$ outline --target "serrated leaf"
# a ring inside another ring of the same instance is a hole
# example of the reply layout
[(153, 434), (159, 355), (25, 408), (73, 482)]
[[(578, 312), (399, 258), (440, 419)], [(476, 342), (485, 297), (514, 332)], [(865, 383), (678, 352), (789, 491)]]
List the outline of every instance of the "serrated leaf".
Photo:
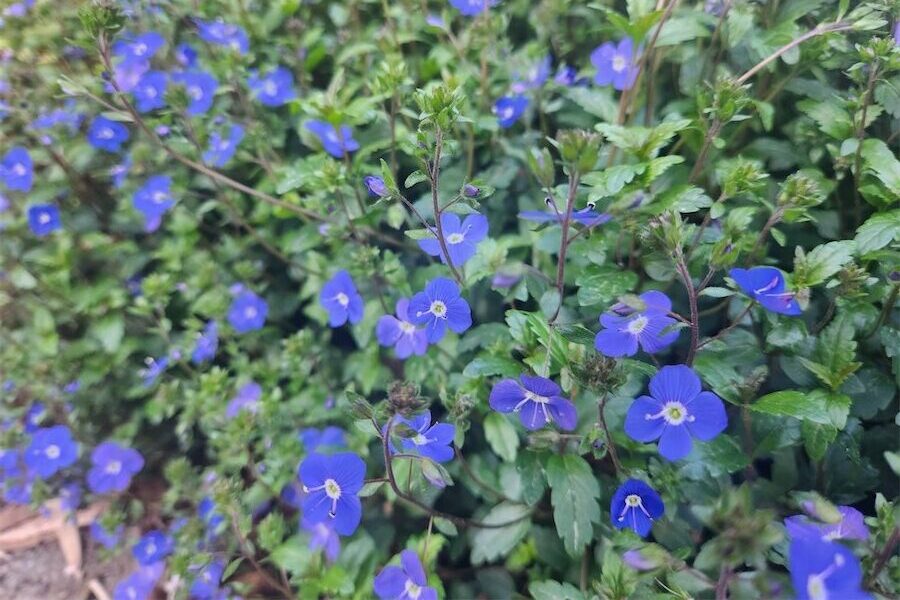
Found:
[(476, 565), (493, 561), (506, 555), (523, 539), (531, 526), (531, 519), (525, 518), (529, 511), (528, 507), (520, 504), (502, 503), (493, 508), (481, 521), (487, 524), (499, 524), (513, 521), (517, 522), (505, 527), (495, 528), (473, 528), (471, 536), (471, 562)]
[(519, 437), (515, 428), (503, 414), (492, 412), (486, 416), (484, 423), (484, 428), (485, 436), (493, 451), (504, 460), (508, 462), (514, 462), (516, 458), (517, 452), (519, 445)]
[(879, 213), (872, 216), (862, 225), (857, 230), (855, 240), (858, 253), (861, 257), (881, 249), (894, 241), (900, 240), (900, 208), (884, 213)]
[(532, 582), (529, 586), (528, 590), (534, 600), (584, 600), (584, 595), (576, 588), (567, 582), (561, 583), (551, 580)]
[(600, 523), (601, 515), (599, 504), (600, 488), (597, 480), (586, 461), (579, 456), (567, 454), (565, 455), (554, 455), (547, 461), (546, 472), (551, 491), (551, 502), (554, 508), (554, 520), (557, 532), (560, 536), (568, 553), (572, 556), (579, 556), (583, 548), (593, 537), (593, 523)]

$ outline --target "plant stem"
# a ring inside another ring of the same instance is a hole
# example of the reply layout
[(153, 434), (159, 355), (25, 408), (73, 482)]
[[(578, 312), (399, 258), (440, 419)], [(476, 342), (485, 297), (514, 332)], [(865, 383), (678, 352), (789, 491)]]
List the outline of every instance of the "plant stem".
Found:
[(442, 151), (443, 139), (443, 133), (440, 127), (437, 127), (435, 131), (435, 156), (429, 174), (431, 186), (433, 210), (437, 237), (444, 259), (454, 277), (461, 286), (465, 286), (462, 277), (451, 259), (444, 235), (441, 220), (442, 213), (439, 202), (439, 191), (440, 163)]
[(680, 247), (675, 251), (675, 266), (687, 291), (690, 311), (690, 324), (691, 338), (689, 350), (684, 364), (688, 366), (692, 365), (696, 352), (699, 346), (699, 314), (697, 293), (692, 281), (691, 276), (685, 262), (684, 256)]
[(549, 321), (550, 324), (554, 323), (561, 311), (561, 307), (563, 302), (563, 295), (566, 257), (569, 244), (569, 229), (578, 187), (580, 180), (580, 174), (576, 171), (571, 171), (569, 178), (569, 186), (567, 200), (566, 211), (561, 224), (562, 228), (562, 234), (558, 259), (556, 282), (556, 287), (559, 297), (557, 307), (555, 312)]
[(890, 558), (893, 554), (894, 550), (900, 542), (900, 527), (895, 527), (880, 553), (877, 555), (876, 560), (871, 573), (867, 579), (869, 583), (874, 582)]
[(751, 301), (728, 326), (721, 330), (715, 335), (705, 340), (698, 345), (698, 350), (708, 344), (713, 342), (722, 337), (736, 327), (750, 311), (755, 303), (755, 301)]
[(604, 393), (602, 398), (599, 403), (598, 408), (598, 415), (599, 423), (605, 435), (608, 451), (610, 457), (617, 475), (621, 475), (624, 471), (618, 457), (617, 450), (612, 438), (611, 433), (605, 418), (605, 408), (609, 398), (608, 394)]
[(743, 84), (754, 75), (769, 64), (781, 56), (795, 47), (808, 40), (819, 35), (832, 32), (845, 31), (852, 28), (852, 23), (842, 22), (833, 23), (820, 25), (783, 46), (751, 68), (737, 79), (737, 84)]

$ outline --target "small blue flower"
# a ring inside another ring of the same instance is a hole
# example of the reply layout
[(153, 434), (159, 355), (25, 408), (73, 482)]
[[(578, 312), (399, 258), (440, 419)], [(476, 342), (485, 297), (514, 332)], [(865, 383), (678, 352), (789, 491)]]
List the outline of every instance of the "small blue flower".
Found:
[(538, 62), (532, 65), (526, 73), (524, 77), (520, 78), (518, 74), (514, 75), (513, 81), (510, 87), (511, 91), (516, 94), (522, 94), (529, 90), (540, 88), (546, 81), (549, 77), (551, 69), (551, 57), (548, 55)]
[(292, 73), (287, 69), (279, 66), (261, 76), (253, 71), (248, 78), (248, 86), (258, 101), (265, 106), (276, 107), (296, 98)]
[(113, 185), (117, 189), (122, 188), (124, 184), (132, 166), (131, 154), (126, 154), (121, 163), (117, 164), (110, 168), (109, 173), (112, 179)]
[(384, 181), (381, 177), (370, 175), (364, 177), (363, 181), (371, 197), (387, 197), (391, 195)]
[(781, 271), (773, 267), (760, 266), (749, 269), (734, 268), (730, 270), (729, 274), (742, 291), (766, 309), (773, 312), (790, 316), (796, 316), (801, 314), (802, 310), (797, 302), (795, 293), (786, 291), (785, 277)]
[(498, 0), (450, 0), (450, 4), (459, 11), (463, 16), (477, 16), (488, 11), (489, 8), (497, 4)]
[[(598, 213), (589, 206), (583, 209), (573, 210), (571, 220), (589, 228), (595, 227), (603, 224), (612, 219), (611, 215), (604, 213)], [(552, 208), (547, 211), (532, 210), (519, 212), (518, 217), (525, 220), (540, 223), (553, 223), (560, 226), (565, 216), (556, 210)]]
[(172, 76), (173, 81), (184, 86), (189, 100), (185, 113), (190, 116), (205, 114), (212, 106), (218, 85), (218, 81), (209, 72), (195, 70), (182, 73), (177, 73)]
[(336, 158), (343, 158), (345, 154), (349, 154), (359, 149), (359, 144), (352, 138), (352, 131), (349, 126), (343, 125), (338, 129), (333, 124), (318, 120), (310, 120), (305, 123), (306, 128), (315, 135), (316, 135), (326, 152)]
[(797, 600), (825, 600), (829, 599), (866, 600), (873, 597), (862, 589), (862, 570), (859, 561), (850, 550), (837, 543), (808, 537), (800, 537), (790, 541), (788, 557), (792, 583)]
[(75, 482), (64, 485), (59, 491), (60, 506), (63, 510), (71, 512), (77, 510), (82, 498), (83, 492), (81, 486)]
[(220, 584), (222, 575), (224, 571), (224, 563), (218, 560), (214, 560), (204, 567), (200, 569), (190, 588), (190, 598), (197, 600), (216, 600), (220, 598)]
[(640, 396), (631, 404), (625, 419), (624, 430), (631, 438), (644, 443), (659, 439), (659, 453), (670, 461), (678, 460), (690, 454), (693, 437), (703, 441), (710, 441), (716, 437), (727, 427), (728, 421), (724, 406), (720, 398), (715, 393), (702, 391), (701, 380), (692, 369), (685, 365), (670, 365), (661, 368), (651, 379), (649, 385), (650, 396)]
[(47, 415), (46, 406), (40, 402), (35, 402), (28, 410), (24, 416), (24, 431), (27, 433), (35, 433), (41, 426), (41, 424)]
[(217, 131), (212, 133), (210, 137), (208, 149), (203, 153), (203, 159), (206, 163), (218, 168), (225, 166), (231, 160), (244, 136), (244, 128), (237, 124), (232, 124), (229, 129), (228, 138), (224, 137)]
[(554, 78), (555, 83), (568, 87), (580, 83), (578, 76), (578, 72), (576, 68), (568, 65), (563, 64), (560, 65)]
[(864, 515), (853, 507), (847, 506), (837, 507), (842, 519), (836, 523), (818, 523), (803, 515), (797, 515), (786, 518), (784, 522), (788, 535), (792, 539), (803, 537), (811, 537), (828, 541), (839, 539), (854, 539), (864, 541), (869, 539), (870, 533), (864, 521)]
[(165, 38), (160, 34), (156, 32), (148, 32), (134, 37), (125, 37), (124, 39), (116, 41), (112, 46), (113, 54), (117, 57), (121, 58), (123, 62), (142, 62), (147, 61), (153, 57), (156, 53), (165, 43)]
[(497, 116), (499, 126), (504, 129), (509, 128), (523, 115), (529, 104), (528, 98), (524, 96), (508, 96), (501, 98), (494, 103), (493, 111)]
[(108, 93), (122, 92), (127, 93), (132, 91), (146, 72), (150, 70), (151, 66), (149, 61), (119, 61), (113, 68), (113, 72), (111, 77), (111, 81), (107, 81), (104, 87)]
[(157, 562), (150, 565), (141, 567), (116, 585), (113, 594), (113, 600), (148, 600), (165, 568), (164, 562)]
[(241, 410), (246, 410), (252, 413), (256, 413), (258, 409), (258, 402), (261, 397), (262, 390), (260, 385), (252, 381), (243, 385), (237, 392), (236, 396), (232, 398), (226, 408), (226, 418), (231, 419), (237, 416)]
[(8, 189), (25, 192), (30, 191), (33, 181), (33, 162), (27, 149), (21, 146), (17, 146), (10, 149), (5, 155), (0, 166), (0, 177)]
[(156, 231), (160, 227), (162, 216), (176, 203), (171, 194), (171, 177), (163, 175), (156, 175), (148, 178), (144, 185), (136, 191), (133, 197), (133, 207), (143, 214), (145, 219), (145, 231), (150, 232)]
[(342, 326), (348, 321), (352, 324), (356, 324), (362, 319), (364, 311), (364, 302), (357, 290), (351, 276), (344, 270), (340, 270), (329, 281), (324, 284), (320, 293), (320, 303), (329, 314), (329, 325), (334, 328)]
[(151, 530), (142, 536), (132, 549), (132, 553), (139, 564), (146, 566), (160, 561), (173, 552), (174, 548), (174, 542), (172, 538), (161, 531), (157, 530)]
[(323, 429), (311, 428), (305, 428), (300, 432), (299, 437), (307, 453), (320, 452), (324, 450), (329, 450), (346, 448), (345, 432), (341, 428), (333, 426), (328, 426)]
[(202, 40), (213, 44), (226, 46), (238, 52), (242, 55), (247, 53), (249, 49), (249, 40), (246, 31), (239, 26), (226, 23), (220, 20), (212, 21), (204, 21), (196, 19), (199, 35)]
[(379, 318), (376, 327), (376, 336), (381, 346), (394, 346), (396, 357), (403, 360), (414, 354), (425, 355), (428, 345), (427, 335), (424, 329), (418, 328), (410, 319), (408, 315), (409, 300), (401, 297), (396, 304), (396, 317), (389, 315), (385, 315)]
[(334, 562), (337, 558), (340, 552), (340, 538), (333, 526), (333, 522), (329, 520), (314, 523), (304, 514), (301, 519), (301, 527), (310, 534), (309, 547), (312, 552), (323, 548), (326, 559), (330, 562)]
[(240, 293), (233, 301), (229, 309), (227, 317), (229, 322), (236, 332), (241, 334), (260, 329), (264, 326), (268, 311), (268, 305), (260, 296), (248, 290)]
[(190, 45), (186, 43), (181, 43), (176, 48), (174, 54), (178, 63), (185, 67), (189, 68), (194, 66), (198, 57), (196, 50)]
[(400, 443), (404, 451), (413, 452), (437, 462), (442, 463), (452, 460), (454, 453), (452, 445), (455, 434), (455, 425), (437, 422), (432, 424), (430, 411), (426, 410), (409, 418), (395, 416), (393, 420), (394, 424), (392, 428), (393, 433), (400, 431), (396, 425), (403, 424), (410, 428), (413, 433), (409, 437), (400, 437)]
[(120, 524), (113, 531), (109, 531), (98, 521), (93, 521), (90, 527), (91, 538), (107, 549), (115, 548), (119, 542), (124, 529), (124, 525)]
[(40, 204), (29, 207), (27, 214), (29, 227), (34, 234), (39, 237), (43, 237), (62, 227), (59, 210), (55, 205), (49, 204)]
[(618, 488), (612, 498), (610, 506), (611, 524), (618, 529), (629, 528), (642, 537), (646, 537), (650, 531), (653, 521), (660, 518), (664, 513), (664, 504), (658, 493), (645, 482), (634, 479), (629, 479)]
[(135, 97), (137, 110), (142, 113), (151, 111), (165, 106), (165, 93), (167, 85), (167, 73), (160, 71), (148, 71), (140, 79), (132, 91)]
[(619, 41), (618, 46), (609, 41), (596, 48), (591, 55), (591, 62), (597, 70), (594, 80), (595, 84), (602, 86), (612, 84), (615, 89), (620, 91), (630, 89), (633, 85), (637, 76), (638, 69), (631, 39), (627, 37)]
[(210, 320), (204, 328), (196, 343), (191, 359), (194, 364), (200, 364), (214, 358), (218, 347), (219, 340), (218, 335), (217, 324), (215, 320)]
[[(486, 217), (477, 213), (468, 215), (461, 223), (459, 216), (454, 213), (445, 212), (441, 216), (441, 222), (444, 238), (451, 263), (457, 267), (461, 266), (475, 255), (479, 243), (487, 236), (489, 225)], [(439, 241), (436, 237), (419, 240), (419, 247), (429, 255), (440, 257), (441, 262), (446, 264), (445, 257)]]
[(59, 471), (74, 464), (78, 455), (78, 445), (73, 438), (69, 428), (62, 425), (57, 425), (52, 427), (42, 428), (35, 432), (24, 454), (24, 461), (29, 470), (42, 479), (47, 479)]
[(118, 152), (124, 142), (128, 140), (130, 136), (129, 132), (126, 126), (121, 123), (108, 119), (102, 116), (97, 116), (93, 120), (89, 128), (87, 135), (88, 142), (94, 147), (109, 152)]
[(365, 464), (359, 456), (353, 453), (340, 453), (328, 456), (313, 452), (299, 466), (299, 475), (306, 497), (303, 501), (303, 514), (308, 518), (310, 523), (318, 523), (330, 521), (338, 534), (347, 536), (352, 535), (359, 525), (362, 510), (358, 494), (363, 487), (365, 474)]
[(205, 496), (198, 505), (197, 509), (199, 518), (206, 524), (207, 531), (212, 535), (216, 533), (219, 527), (224, 521), (224, 517), (216, 511), (217, 508), (215, 503), (210, 497)]
[(401, 566), (385, 566), (374, 579), (373, 590), (380, 600), (438, 600), (437, 591), (433, 588), (427, 586), (427, 577), (421, 562), (417, 554), (410, 550), (403, 550), (400, 555), (401, 559)]
[(147, 366), (146, 369), (142, 369), (139, 373), (145, 386), (148, 387), (154, 384), (157, 379), (167, 368), (170, 360), (168, 356), (164, 356), (157, 359), (149, 357), (145, 361)]
[(518, 413), (521, 423), (529, 430), (539, 429), (554, 421), (564, 430), (573, 430), (577, 425), (578, 416), (574, 404), (562, 395), (562, 389), (548, 378), (521, 374), (518, 381), (511, 378), (502, 380), (494, 385), (489, 396), (489, 403), (492, 409), (502, 413)]
[(610, 357), (632, 356), (637, 353), (639, 347), (649, 354), (661, 351), (677, 340), (680, 330), (672, 327), (676, 324), (675, 318), (667, 316), (671, 310), (671, 301), (664, 293), (653, 290), (640, 294), (639, 299), (644, 308), (637, 308), (621, 303), (616, 304), (600, 316), (600, 322), (603, 327), (595, 337), (595, 347), (600, 353)]
[(115, 442), (108, 441), (100, 444), (93, 450), (91, 456), (92, 466), (87, 475), (88, 486), (94, 493), (101, 494), (113, 492), (123, 492), (128, 488), (134, 475), (141, 471), (144, 465), (144, 460), (139, 451), (121, 445)]
[(427, 339), (431, 343), (436, 343), (444, 337), (448, 328), (460, 335), (472, 325), (471, 310), (465, 299), (461, 297), (458, 285), (453, 281), (442, 276), (427, 283), (425, 289), (414, 296), (410, 301), (408, 309), (408, 315), (412, 323), (426, 326)]

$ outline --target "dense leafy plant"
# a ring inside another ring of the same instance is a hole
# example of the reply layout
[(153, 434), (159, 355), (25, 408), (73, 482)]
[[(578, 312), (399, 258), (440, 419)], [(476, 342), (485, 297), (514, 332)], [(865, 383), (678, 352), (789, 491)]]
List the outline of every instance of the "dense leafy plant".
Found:
[[(6, 7), (3, 17), (0, 363), (3, 385), (0, 474), (6, 501), (37, 504), (60, 495), (69, 509), (104, 498), (111, 506), (90, 529), (98, 544), (132, 550), (141, 568), (118, 585), (115, 596), (144, 598), (165, 580), (176, 597), (504, 598), (526, 593), (535, 598), (859, 598), (900, 594), (897, 514), (898, 243), (900, 239), (900, 59), (897, 3), (826, 0), (653, 2), (294, 0), (59, 2), (25, 0)], [(141, 526), (140, 540), (123, 535), (125, 523)]]

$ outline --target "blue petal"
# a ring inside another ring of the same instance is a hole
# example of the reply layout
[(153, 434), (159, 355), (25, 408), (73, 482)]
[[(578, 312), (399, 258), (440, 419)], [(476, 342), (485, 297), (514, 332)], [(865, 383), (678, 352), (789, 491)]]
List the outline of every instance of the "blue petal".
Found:
[(692, 446), (692, 440), (688, 428), (683, 425), (667, 425), (664, 429), (660, 437), (659, 448), (660, 455), (671, 461), (675, 461), (685, 457), (690, 453)]
[(463, 298), (459, 297), (447, 303), (447, 323), (451, 330), (457, 333), (461, 333), (467, 330), (472, 324), (471, 311), (467, 302)]
[(573, 403), (566, 399), (558, 396), (552, 397), (548, 404), (548, 408), (551, 415), (561, 428), (568, 431), (574, 430), (577, 425), (578, 417), (576, 409)]
[(670, 365), (662, 368), (654, 375), (649, 384), (649, 389), (652, 396), (663, 404), (667, 402), (674, 401), (686, 404), (695, 398), (701, 391), (701, 383), (699, 378), (691, 368), (685, 365)]
[(502, 413), (508, 413), (513, 411), (516, 405), (524, 399), (524, 391), (521, 385), (515, 379), (504, 379), (494, 385), (489, 397), (489, 403), (492, 409)]
[(722, 400), (712, 392), (702, 392), (692, 401), (686, 407), (690, 416), (694, 417), (694, 421), (685, 421), (686, 426), (693, 437), (703, 441), (711, 440), (720, 434), (728, 425), (727, 415)]
[(358, 527), (361, 520), (361, 502), (357, 496), (342, 493), (338, 500), (335, 517), (333, 518), (334, 528), (337, 533), (347, 536), (352, 535)]
[(633, 439), (640, 442), (649, 442), (659, 438), (665, 426), (665, 418), (648, 419), (647, 415), (656, 415), (662, 408), (661, 404), (649, 396), (640, 396), (631, 405), (627, 413), (624, 424), (624, 431)]
[(405, 586), (407, 578), (406, 574), (400, 567), (394, 566), (387, 566), (375, 577), (373, 588), (376, 594), (382, 600), (394, 600), (401, 597), (405, 592)]
[(401, 563), (408, 577), (417, 585), (422, 586), (427, 585), (427, 580), (425, 572), (421, 562), (417, 554), (410, 550), (403, 550), (401, 553)]
[(637, 353), (638, 347), (638, 340), (636, 336), (628, 332), (615, 329), (603, 329), (596, 334), (595, 339), (595, 347), (599, 352), (608, 357), (613, 357), (632, 356)]

